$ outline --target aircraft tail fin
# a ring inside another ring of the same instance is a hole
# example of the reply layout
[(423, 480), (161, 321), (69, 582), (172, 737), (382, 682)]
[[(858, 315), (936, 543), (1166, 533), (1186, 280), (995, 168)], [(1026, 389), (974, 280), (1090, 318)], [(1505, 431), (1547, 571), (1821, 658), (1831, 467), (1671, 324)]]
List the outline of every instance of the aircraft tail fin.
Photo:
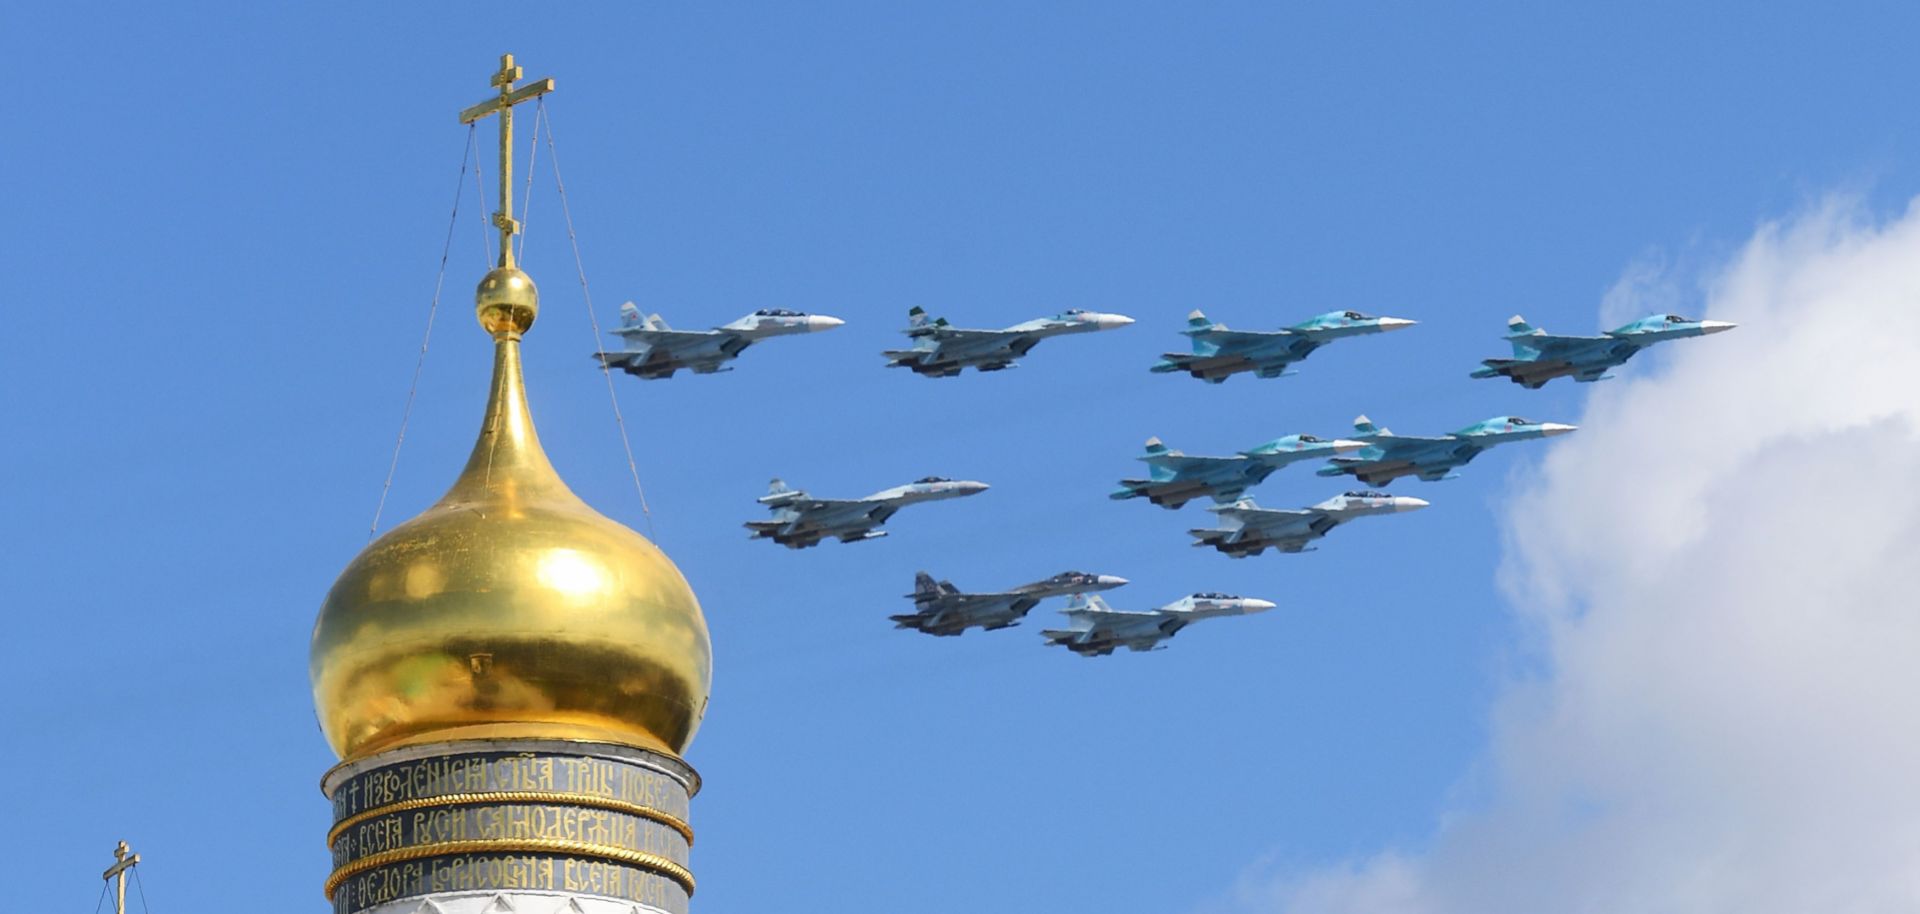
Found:
[(770, 482), (767, 494), (757, 499), (761, 503), (775, 508), (787, 505), (805, 498), (805, 493), (794, 489), (787, 485), (781, 478), (775, 477)]
[(1507, 337), (1511, 342), (1515, 356), (1519, 358), (1529, 358), (1538, 354), (1538, 348), (1530, 342), (1531, 338), (1545, 335), (1545, 331), (1531, 325), (1521, 316), (1517, 314), (1509, 319)]
[(1389, 430), (1378, 426), (1364, 414), (1356, 417), (1354, 421), (1354, 429), (1357, 435), (1381, 435), (1390, 434)]
[(949, 325), (945, 318), (933, 318), (921, 307), (915, 306), (909, 310), (909, 326), (906, 332), (909, 336), (922, 336)]
[(1146, 453), (1150, 456), (1157, 456), (1172, 453), (1157, 436), (1146, 439), (1144, 447)]
[(946, 592), (946, 588), (930, 574), (924, 571), (920, 571), (916, 574), (914, 591), (911, 595), (917, 602)]
[(1188, 315), (1187, 324), (1187, 329), (1189, 333), (1214, 329), (1218, 326), (1213, 321), (1206, 317), (1201, 310), (1195, 309)]
[(642, 323), (641, 313), (634, 302), (628, 301), (623, 304), (619, 310), (622, 327), (636, 327)]

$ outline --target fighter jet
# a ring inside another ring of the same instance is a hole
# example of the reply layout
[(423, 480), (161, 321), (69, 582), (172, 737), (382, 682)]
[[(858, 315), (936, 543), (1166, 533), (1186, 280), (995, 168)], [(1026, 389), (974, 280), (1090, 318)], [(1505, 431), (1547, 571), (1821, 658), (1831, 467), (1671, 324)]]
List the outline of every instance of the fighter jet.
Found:
[(1389, 317), (1377, 317), (1351, 310), (1325, 313), (1298, 324), (1272, 331), (1236, 331), (1210, 320), (1197, 309), (1188, 316), (1188, 328), (1181, 332), (1192, 339), (1192, 353), (1166, 353), (1150, 370), (1157, 373), (1184, 372), (1213, 384), (1223, 383), (1232, 374), (1251, 371), (1261, 378), (1273, 378), (1295, 374), (1289, 367), (1332, 340), (1387, 331), (1412, 326), (1416, 321)]
[(1363, 414), (1355, 420), (1355, 437), (1367, 442), (1367, 447), (1355, 455), (1335, 457), (1317, 472), (1322, 476), (1353, 475), (1369, 486), (1381, 486), (1403, 476), (1417, 476), (1426, 482), (1454, 478), (1450, 471), (1467, 463), (1484, 450), (1507, 442), (1554, 436), (1574, 431), (1578, 426), (1554, 423), (1542, 423), (1514, 416), (1494, 417), (1439, 437), (1396, 436), (1387, 429), (1377, 427)]
[(1428, 506), (1428, 502), (1418, 498), (1391, 495), (1376, 491), (1350, 491), (1305, 509), (1292, 510), (1260, 508), (1252, 499), (1243, 499), (1233, 504), (1208, 507), (1222, 519), (1219, 528), (1192, 529), (1196, 547), (1211, 547), (1236, 559), (1259, 554), (1270, 548), (1287, 553), (1314, 551), (1309, 543), (1324, 536), (1335, 527), (1360, 517), (1416, 510)]
[(1734, 328), (1736, 323), (1690, 319), (1674, 314), (1658, 314), (1645, 317), (1599, 336), (1556, 336), (1531, 326), (1517, 314), (1508, 323), (1514, 358), (1483, 360), (1483, 367), (1472, 372), (1472, 378), (1505, 377), (1529, 389), (1538, 389), (1557, 377), (1571, 377), (1582, 383), (1607, 379), (1607, 370), (1621, 365), (1642, 349), (1668, 340), (1713, 334)]
[(1278, 469), (1293, 462), (1359, 450), (1367, 446), (1365, 442), (1340, 439), (1328, 441), (1311, 435), (1297, 434), (1278, 438), (1233, 456), (1191, 456), (1167, 448), (1158, 437), (1147, 439), (1144, 455), (1138, 458), (1150, 465), (1149, 479), (1121, 479), (1121, 489), (1109, 494), (1115, 501), (1145, 496), (1151, 503), (1175, 510), (1197, 497), (1208, 496), (1220, 504), (1238, 500), (1250, 486), (1257, 485)]
[(1202, 619), (1249, 614), (1274, 608), (1275, 604), (1266, 600), (1238, 597), (1220, 593), (1197, 593), (1156, 609), (1144, 611), (1115, 611), (1099, 597), (1076, 594), (1063, 612), (1068, 620), (1065, 628), (1045, 630), (1041, 633), (1047, 645), (1060, 645), (1081, 656), (1105, 656), (1121, 646), (1139, 652), (1161, 649), (1160, 643), (1172, 637), (1189, 624)]
[(841, 319), (783, 309), (761, 309), (713, 330), (673, 331), (658, 314), (643, 315), (632, 301), (621, 306), (622, 326), (610, 332), (624, 339), (625, 351), (594, 353), (594, 358), (606, 368), (617, 368), (644, 380), (671, 378), (677, 370), (688, 369), (699, 375), (733, 370), (722, 365), (734, 359), (752, 344), (771, 337), (828, 330), (845, 324)]
[(1039, 581), (996, 593), (962, 593), (949, 581), (937, 581), (923, 570), (917, 574), (915, 592), (910, 595), (916, 606), (915, 613), (890, 616), (897, 628), (917, 630), (934, 636), (957, 636), (973, 626), (989, 631), (1015, 626), (1042, 600), (1051, 597), (1108, 590), (1128, 583), (1124, 578), (1070, 571)]
[(972, 481), (957, 481), (930, 475), (909, 484), (893, 487), (859, 499), (815, 499), (775, 478), (771, 481), (768, 494), (757, 499), (772, 511), (772, 520), (748, 522), (744, 525), (752, 531), (750, 538), (767, 538), (793, 549), (810, 548), (826, 538), (836, 538), (845, 543), (884, 537), (888, 533), (877, 529), (901, 508), (909, 504), (973, 495), (988, 489), (988, 484)]
[(1014, 360), (1026, 355), (1041, 340), (1054, 336), (1119, 328), (1134, 323), (1131, 317), (1072, 308), (1055, 316), (1028, 321), (1000, 330), (954, 328), (944, 318), (931, 320), (923, 309), (916, 307), (909, 311), (909, 327), (904, 333), (915, 341), (912, 349), (884, 351), (891, 367), (905, 367), (917, 374), (932, 377), (958, 376), (965, 367), (971, 366), (983, 372), (1014, 368)]

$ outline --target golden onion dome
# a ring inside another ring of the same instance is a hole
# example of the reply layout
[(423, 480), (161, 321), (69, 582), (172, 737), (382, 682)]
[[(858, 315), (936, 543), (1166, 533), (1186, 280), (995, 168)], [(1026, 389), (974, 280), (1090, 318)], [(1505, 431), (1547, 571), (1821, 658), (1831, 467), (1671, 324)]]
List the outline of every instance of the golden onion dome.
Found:
[(711, 681), (710, 642), (702, 611), (678, 568), (649, 540), (592, 510), (567, 487), (551, 466), (534, 432), (523, 385), (518, 342), (537, 314), (537, 293), (527, 274), (506, 264), (485, 276), (477, 293), (477, 316), (496, 342), (493, 381), (480, 436), (460, 477), (437, 504), (382, 536), (354, 559), (335, 582), (315, 623), (309, 670), (322, 729), (334, 750), (347, 760), (408, 744), (477, 738), (555, 738), (610, 742), (681, 754), (691, 740), (704, 711)]

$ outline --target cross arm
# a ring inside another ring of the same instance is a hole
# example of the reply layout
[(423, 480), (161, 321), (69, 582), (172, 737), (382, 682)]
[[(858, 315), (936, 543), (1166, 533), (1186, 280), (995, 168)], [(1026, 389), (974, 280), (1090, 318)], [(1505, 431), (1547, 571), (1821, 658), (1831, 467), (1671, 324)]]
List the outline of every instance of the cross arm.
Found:
[(103, 880), (110, 880), (116, 875), (140, 862), (139, 854), (133, 854), (120, 860), (103, 873)]
[(555, 90), (555, 81), (551, 78), (537, 80), (509, 93), (472, 106), (459, 113), (459, 123), (470, 124), (486, 116)]

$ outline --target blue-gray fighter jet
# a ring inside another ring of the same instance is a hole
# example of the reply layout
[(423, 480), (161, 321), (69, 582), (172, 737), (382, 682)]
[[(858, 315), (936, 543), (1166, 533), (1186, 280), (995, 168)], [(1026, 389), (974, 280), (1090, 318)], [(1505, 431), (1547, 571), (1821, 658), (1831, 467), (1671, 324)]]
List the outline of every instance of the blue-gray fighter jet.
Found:
[(1577, 427), (1572, 425), (1538, 422), (1514, 416), (1494, 417), (1439, 437), (1396, 436), (1387, 429), (1376, 426), (1363, 414), (1355, 420), (1355, 437), (1367, 443), (1365, 449), (1350, 456), (1336, 456), (1317, 472), (1322, 476), (1353, 475), (1368, 486), (1383, 486), (1402, 476), (1417, 476), (1425, 482), (1453, 478), (1452, 470), (1467, 463), (1484, 450), (1508, 442), (1554, 436), (1574, 431)]
[(1529, 389), (1539, 389), (1554, 378), (1571, 377), (1582, 383), (1606, 379), (1608, 370), (1621, 365), (1642, 349), (1664, 341), (1712, 334), (1735, 328), (1732, 322), (1690, 319), (1674, 314), (1656, 314), (1640, 319), (1598, 336), (1562, 336), (1549, 334), (1528, 324), (1519, 314), (1510, 319), (1508, 339), (1513, 347), (1513, 359), (1484, 359), (1481, 368), (1471, 372), (1474, 378), (1505, 377)]
[(889, 359), (888, 367), (905, 367), (917, 374), (930, 377), (950, 377), (959, 375), (968, 365), (983, 373), (1009, 368), (1043, 339), (1060, 335), (1114, 329), (1134, 323), (1131, 317), (1079, 309), (1071, 309), (1049, 318), (1031, 320), (1000, 330), (955, 328), (944, 319), (930, 319), (923, 309), (916, 307), (909, 311), (909, 327), (905, 332), (914, 342), (911, 349), (885, 351), (883, 355)]
[(1197, 309), (1188, 316), (1188, 328), (1181, 332), (1192, 339), (1192, 353), (1166, 353), (1150, 370), (1157, 373), (1183, 372), (1214, 384), (1222, 383), (1233, 374), (1252, 371), (1260, 378), (1274, 378), (1296, 373), (1289, 367), (1333, 340), (1414, 326), (1415, 321), (1389, 317), (1378, 317), (1351, 310), (1325, 313), (1298, 324), (1272, 331), (1236, 331), (1210, 320)]
[(887, 489), (859, 499), (814, 499), (803, 491), (793, 489), (777, 478), (771, 481), (768, 493), (757, 500), (770, 508), (772, 520), (745, 523), (754, 539), (765, 538), (794, 549), (812, 547), (825, 538), (836, 538), (845, 543), (885, 537), (888, 533), (877, 529), (901, 508), (909, 504), (974, 495), (989, 488), (985, 483), (970, 481), (957, 481), (935, 476), (929, 476), (908, 484)]
[(1313, 551), (1308, 544), (1324, 536), (1335, 527), (1361, 517), (1416, 510), (1429, 506), (1426, 500), (1374, 491), (1350, 491), (1305, 509), (1290, 510), (1261, 508), (1251, 499), (1243, 499), (1232, 504), (1208, 507), (1221, 518), (1219, 527), (1190, 530), (1197, 547), (1211, 547), (1234, 558), (1257, 555), (1270, 548), (1285, 553)]
[(621, 307), (622, 326), (609, 332), (624, 339), (625, 351), (594, 353), (594, 358), (607, 369), (617, 368), (644, 380), (671, 378), (677, 370), (688, 369), (699, 375), (733, 370), (723, 366), (756, 342), (776, 336), (823, 331), (844, 325), (844, 321), (833, 317), (783, 309), (761, 309), (725, 325), (709, 330), (692, 331), (672, 330), (658, 314), (642, 315), (634, 303), (628, 302)]
[(1197, 593), (1156, 609), (1141, 611), (1112, 610), (1099, 596), (1075, 595), (1063, 613), (1067, 618), (1064, 628), (1041, 631), (1046, 644), (1063, 646), (1080, 656), (1105, 656), (1121, 646), (1137, 652), (1161, 649), (1161, 644), (1191, 623), (1203, 619), (1250, 614), (1274, 608), (1273, 602), (1218, 593)]
[(1286, 464), (1359, 450), (1367, 446), (1366, 442), (1341, 439), (1325, 440), (1306, 434), (1288, 435), (1231, 456), (1191, 456), (1167, 448), (1158, 437), (1147, 439), (1144, 455), (1136, 458), (1150, 465), (1148, 479), (1121, 479), (1121, 488), (1108, 496), (1116, 501), (1145, 496), (1153, 504), (1176, 510), (1195, 498), (1206, 496), (1220, 503), (1232, 502)]
[(1043, 580), (995, 593), (962, 593), (949, 581), (937, 581), (923, 570), (917, 574), (914, 593), (910, 595), (915, 605), (914, 613), (890, 616), (897, 628), (917, 630), (934, 636), (958, 636), (974, 626), (989, 631), (1018, 625), (1028, 612), (1046, 598), (1108, 590), (1128, 583), (1124, 578), (1070, 571)]

